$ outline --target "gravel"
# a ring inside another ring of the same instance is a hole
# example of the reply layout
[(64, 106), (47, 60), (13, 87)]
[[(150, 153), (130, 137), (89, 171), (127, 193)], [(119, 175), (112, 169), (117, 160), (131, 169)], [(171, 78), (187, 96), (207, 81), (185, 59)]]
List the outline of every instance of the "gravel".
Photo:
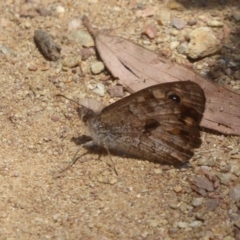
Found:
[[(86, 149), (80, 148), (79, 161), (62, 173), (58, 172), (67, 167), (74, 155), (86, 138), (87, 132), (84, 124), (78, 116), (75, 103), (56, 95), (61, 94), (75, 101), (85, 98), (92, 98), (100, 101), (107, 105), (128, 94), (125, 90), (113, 88), (111, 97), (106, 89), (117, 85), (118, 81), (111, 76), (95, 52), (93, 39), (82, 25), (81, 18), (85, 13), (95, 27), (111, 30), (105, 34), (121, 36), (141, 45), (145, 45), (176, 62), (192, 68), (213, 78), (215, 82), (234, 90), (240, 89), (239, 72), (239, 38), (238, 34), (239, 16), (238, 1), (186, 1), (166, 3), (155, 0), (150, 3), (146, 1), (102, 1), (98, 0), (76, 1), (61, 0), (56, 2), (48, 0), (40, 1), (1, 1), (0, 69), (1, 81), (0, 127), (1, 187), (0, 216), (2, 220), (0, 230), (2, 239), (174, 239), (222, 239), (226, 240), (239, 239), (240, 233), (239, 201), (240, 197), (239, 176), (239, 136), (224, 136), (206, 131), (202, 131), (202, 146), (190, 161), (191, 167), (184, 170), (151, 162), (111, 155), (119, 176), (114, 173), (109, 156), (97, 151), (86, 153)], [(55, 62), (45, 60), (34, 44), (33, 35), (36, 29), (47, 29), (55, 41), (61, 45), (61, 58)], [(192, 41), (191, 34), (199, 28), (208, 28), (211, 35), (215, 40), (213, 46), (215, 50), (208, 54), (199, 48), (193, 59), (189, 59), (189, 45)], [(154, 26), (150, 39), (142, 33), (146, 26)]]

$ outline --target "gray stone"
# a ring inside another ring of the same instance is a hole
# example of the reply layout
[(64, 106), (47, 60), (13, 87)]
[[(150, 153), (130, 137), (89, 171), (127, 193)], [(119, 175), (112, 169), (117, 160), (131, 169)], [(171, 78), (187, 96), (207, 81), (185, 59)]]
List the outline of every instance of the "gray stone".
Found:
[(218, 206), (220, 202), (221, 201), (217, 198), (215, 199), (210, 199), (206, 200), (206, 203), (205, 204), (207, 208), (211, 211), (214, 211)]
[(211, 167), (215, 165), (216, 161), (213, 157), (209, 158), (210, 157), (204, 157), (198, 160), (198, 165), (203, 166), (210, 166)]
[(240, 200), (240, 184), (238, 184), (230, 188), (229, 195), (233, 200), (238, 201)]
[(91, 36), (88, 32), (81, 30), (74, 30), (76, 31), (72, 31), (69, 35), (68, 38), (73, 41), (75, 41), (81, 44), (82, 46), (87, 47), (93, 47), (95, 45), (94, 42), (93, 38)]
[(186, 22), (184, 20), (177, 18), (173, 18), (172, 21), (171, 20), (173, 26), (178, 29), (182, 29), (186, 26)]
[(239, 20), (240, 22), (240, 11), (238, 10), (237, 10), (233, 12), (232, 16), (234, 19), (234, 20), (238, 22)]
[(208, 190), (206, 191), (210, 192), (214, 191), (214, 187), (213, 184), (207, 177), (203, 176), (195, 176), (193, 177), (191, 182), (196, 186), (201, 189)]
[(185, 54), (187, 49), (187, 43), (185, 42), (181, 44), (177, 47), (177, 52), (180, 54)]
[(233, 174), (231, 173), (227, 173), (225, 174), (221, 174), (220, 179), (221, 183), (225, 185), (229, 185), (233, 177)]

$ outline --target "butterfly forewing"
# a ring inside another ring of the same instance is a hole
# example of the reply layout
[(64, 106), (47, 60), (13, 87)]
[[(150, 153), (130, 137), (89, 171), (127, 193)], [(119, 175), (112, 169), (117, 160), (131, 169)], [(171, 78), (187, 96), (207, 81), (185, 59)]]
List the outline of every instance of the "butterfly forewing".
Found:
[(205, 99), (203, 91), (196, 83), (187, 81), (185, 82), (176, 82), (160, 84), (144, 89), (129, 96), (107, 107), (97, 116), (89, 121), (88, 125), (93, 136), (92, 136), (97, 145), (101, 145), (109, 149), (123, 154), (154, 161), (164, 162), (173, 164), (187, 161), (193, 156), (193, 149), (201, 145), (199, 126), (205, 107)]

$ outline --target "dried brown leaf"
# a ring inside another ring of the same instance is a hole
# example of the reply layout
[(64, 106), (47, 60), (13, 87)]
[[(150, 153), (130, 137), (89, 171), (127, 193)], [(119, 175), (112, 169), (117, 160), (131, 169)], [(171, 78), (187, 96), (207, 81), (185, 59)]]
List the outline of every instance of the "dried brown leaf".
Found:
[(240, 110), (239, 105), (240, 99), (240, 95), (230, 90), (213, 83), (199, 75), (192, 70), (172, 62), (128, 40), (118, 37), (105, 35), (99, 31), (92, 28), (87, 17), (83, 17), (83, 23), (94, 37), (97, 49), (106, 66), (115, 77), (119, 78), (119, 82), (130, 92), (135, 92), (141, 89), (164, 82), (183, 81), (189, 80), (198, 83), (204, 90), (207, 101), (204, 116), (201, 122), (201, 126), (206, 128), (213, 129), (222, 133), (240, 135)]

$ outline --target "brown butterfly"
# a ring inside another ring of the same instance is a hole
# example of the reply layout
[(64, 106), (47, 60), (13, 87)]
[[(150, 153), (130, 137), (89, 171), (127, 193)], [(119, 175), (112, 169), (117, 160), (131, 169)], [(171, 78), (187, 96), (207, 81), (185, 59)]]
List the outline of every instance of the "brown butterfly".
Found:
[(82, 107), (81, 116), (88, 128), (92, 140), (83, 146), (88, 147), (96, 146), (107, 149), (111, 152), (126, 156), (132, 157), (170, 164), (178, 164), (188, 161), (193, 155), (193, 149), (198, 148), (201, 144), (199, 126), (205, 107), (205, 98), (204, 93), (201, 87), (195, 83), (190, 81), (185, 81), (181, 82), (174, 82), (161, 84), (149, 87), (139, 91), (112, 104), (104, 108), (100, 113), (96, 113), (88, 108)]

